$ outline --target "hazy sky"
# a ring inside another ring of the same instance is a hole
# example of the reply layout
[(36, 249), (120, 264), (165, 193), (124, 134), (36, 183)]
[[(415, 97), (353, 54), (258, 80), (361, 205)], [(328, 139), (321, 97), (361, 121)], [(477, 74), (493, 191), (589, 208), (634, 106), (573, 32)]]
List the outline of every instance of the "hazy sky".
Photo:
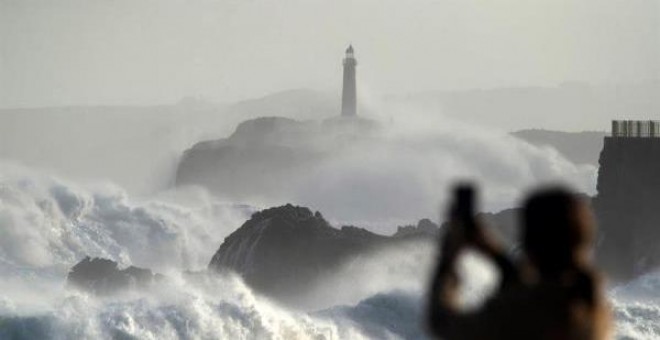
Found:
[(347, 43), (354, 43), (359, 64), (358, 76), (361, 86), (376, 94), (487, 87), (550, 85), (575, 80), (597, 83), (628, 82), (660, 78), (660, 0), (418, 0), (414, 1), (384, 0), (349, 1), (345, 0), (215, 0), (0, 0), (0, 107), (82, 104), (146, 104), (174, 102), (185, 96), (202, 96), (221, 102), (257, 96), (289, 88), (306, 88), (339, 91), (341, 79), (341, 58)]

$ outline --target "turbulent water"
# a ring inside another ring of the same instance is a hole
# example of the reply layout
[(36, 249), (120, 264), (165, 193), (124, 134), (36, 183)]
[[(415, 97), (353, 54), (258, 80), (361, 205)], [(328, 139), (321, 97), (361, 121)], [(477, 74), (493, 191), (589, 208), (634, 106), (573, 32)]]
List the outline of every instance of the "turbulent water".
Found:
[[(422, 296), (433, 249), (430, 245), (412, 246), (375, 253), (348, 262), (338, 271), (329, 275), (310, 297), (311, 311), (290, 310), (254, 293), (237, 277), (231, 274), (215, 275), (185, 275), (184, 271), (204, 269), (223, 238), (236, 228), (255, 210), (251, 207), (219, 202), (201, 192), (163, 194), (149, 199), (134, 199), (117, 186), (68, 182), (25, 168), (4, 163), (0, 175), (0, 333), (0, 338), (51, 339), (89, 338), (94, 339), (257, 338), (261, 339), (408, 338), (425, 337), (421, 320)], [(147, 267), (166, 275), (169, 279), (147, 292), (134, 292), (111, 298), (96, 298), (64, 287), (67, 270), (86, 255), (110, 258), (122, 264)], [(610, 295), (617, 320), (617, 330), (619, 338), (642, 339), (660, 338), (660, 274), (651, 274), (611, 290)], [(493, 273), (476, 259), (468, 258), (463, 269), (472, 278), (464, 294), (468, 300), (480, 301), (489, 287), (479, 282), (493, 282)]]

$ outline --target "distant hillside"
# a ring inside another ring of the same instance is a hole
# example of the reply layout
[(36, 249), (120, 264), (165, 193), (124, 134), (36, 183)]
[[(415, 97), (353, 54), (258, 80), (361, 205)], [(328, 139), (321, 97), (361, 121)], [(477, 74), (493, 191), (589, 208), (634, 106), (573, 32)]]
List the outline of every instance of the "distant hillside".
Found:
[[(317, 120), (338, 116), (340, 101), (338, 95), (301, 89), (284, 91), (235, 103), (219, 105), (190, 97), (172, 105), (136, 106), (90, 106), (20, 109), (0, 109), (0, 158), (17, 161), (40, 168), (46, 168), (69, 177), (111, 180), (132, 191), (143, 193), (168, 187), (172, 183), (178, 159), (184, 150), (199, 141), (213, 140), (230, 135), (241, 122), (259, 117), (276, 116), (304, 121), (312, 119)], [(400, 103), (404, 109), (395, 112), (394, 118), (405, 120), (415, 114), (410, 107), (422, 106), (423, 119), (441, 114), (481, 126), (503, 128), (509, 131), (529, 128), (531, 124), (545, 129), (568, 130), (581, 126), (591, 129), (605, 129), (609, 123), (609, 117), (628, 118), (660, 111), (657, 94), (660, 89), (659, 82), (634, 85), (606, 86), (570, 85), (549, 88), (535, 87), (417, 93), (405, 96), (388, 97), (380, 104), (384, 111)], [(522, 130), (513, 134), (533, 144), (551, 145), (575, 163), (596, 164), (602, 135), (596, 132), (568, 134), (550, 131)], [(361, 116), (367, 116), (368, 107), (360, 107)], [(562, 119), (568, 115), (575, 118)]]
[(570, 131), (591, 130), (601, 130), (609, 128), (609, 119), (649, 119), (648, 114), (660, 112), (660, 80), (636, 83), (603, 85), (574, 82), (569, 82), (553, 87), (542, 87), (538, 86), (426, 92), (388, 98), (394, 103), (399, 102), (428, 111), (441, 113), (449, 117), (465, 122), (512, 131), (537, 127), (550, 130)]
[(227, 112), (239, 115), (244, 119), (257, 117), (265, 115), (293, 118), (304, 120), (311, 119), (327, 118), (338, 115), (340, 111), (340, 97), (305, 89), (294, 89), (275, 93), (258, 98), (240, 101), (227, 107)]
[(289, 90), (258, 98), (225, 105), (209, 102), (196, 98), (184, 98), (180, 102), (167, 105), (139, 106), (79, 106), (12, 109), (0, 109), (0, 160), (18, 161), (32, 167), (49, 169), (66, 177), (109, 180), (137, 193), (145, 193), (169, 187), (173, 179), (178, 159), (184, 150), (200, 140), (210, 140), (229, 135), (241, 121), (272, 113), (279, 116), (303, 120), (325, 118), (339, 114), (338, 99), (328, 94), (306, 90)]
[(599, 155), (603, 147), (603, 140), (606, 135), (606, 132), (597, 132), (593, 131), (585, 132), (567, 132), (534, 129), (530, 130), (522, 130), (511, 133), (516, 137), (536, 146), (543, 147), (549, 146), (554, 148), (573, 163), (580, 164), (588, 164), (598, 166), (598, 161)]

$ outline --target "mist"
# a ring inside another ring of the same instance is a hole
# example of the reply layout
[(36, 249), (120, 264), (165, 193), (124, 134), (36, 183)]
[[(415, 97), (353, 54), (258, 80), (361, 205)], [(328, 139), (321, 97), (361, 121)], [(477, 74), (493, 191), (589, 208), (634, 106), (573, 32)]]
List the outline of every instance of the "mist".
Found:
[(566, 183), (589, 195), (595, 194), (596, 167), (573, 164), (554, 149), (533, 146), (498, 129), (463, 123), (433, 111), (425, 111), (409, 107), (386, 108), (382, 105), (375, 108), (366, 107), (361, 116), (363, 120), (352, 128), (332, 119), (292, 120), (271, 117), (249, 120), (239, 125), (233, 133), (225, 138), (201, 143), (189, 149), (181, 159), (177, 175), (177, 185), (200, 185), (225, 200), (242, 202), (258, 206), (274, 206), (290, 203), (304, 205), (323, 212), (335, 223), (365, 226), (389, 234), (396, 226), (410, 223), (422, 218), (441, 219), (439, 208), (446, 203), (446, 189), (456, 180), (473, 180), (484, 184), (482, 210), (494, 212), (516, 206), (530, 187), (546, 183)]
[[(401, 248), (378, 251), (347, 261), (336, 271), (327, 274), (310, 294), (301, 296), (309, 311), (283, 306), (255, 292), (243, 283), (240, 277), (229, 272), (218, 275), (184, 273), (205, 267), (205, 261), (218, 243), (254, 209), (249, 207), (217, 203), (209, 196), (199, 192), (171, 193), (147, 200), (133, 199), (118, 187), (80, 185), (19, 166), (3, 163), (0, 218), (2, 237), (0, 257), (1, 290), (0, 299), (0, 317), (5, 325), (0, 331), (1, 336), (24, 338), (110, 338), (118, 336), (175, 339), (184, 334), (195, 338), (256, 337), (275, 338), (293, 336), (305, 338), (416, 338), (424, 335), (419, 323), (423, 312), (422, 294), (435, 246), (431, 243), (414, 241)], [(167, 275), (167, 279), (146, 291), (128, 291), (119, 296), (98, 297), (66, 287), (62, 282), (69, 267), (85, 254), (105, 257), (126, 264), (136, 264), (156, 268)], [(657, 316), (657, 275), (653, 274), (614, 288), (611, 292), (619, 322), (618, 335), (639, 338), (655, 334), (652, 327)], [(467, 257), (461, 268), (469, 283), (463, 293), (467, 302), (480, 303), (488, 293), (494, 279), (492, 271), (480, 258)]]
[(659, 24), (660, 4), (656, 1), (634, 0), (542, 1), (506, 0), (495, 4), (486, 0), (456, 1), (337, 1), (333, 2), (288, 0), (275, 3), (261, 0), (245, 2), (239, 1), (96, 1), (66, 0), (57, 2), (4, 0), (0, 4), (0, 108), (76, 105), (148, 105), (173, 103), (186, 96), (202, 96), (218, 102), (231, 102), (265, 95), (289, 88), (309, 88), (336, 93), (341, 83), (338, 52), (352, 42), (365, 62), (360, 64), (360, 83), (369, 93), (404, 94), (427, 91), (538, 86), (555, 86), (568, 80), (596, 84), (636, 83), (660, 78)]
[[(0, 0), (0, 338), (35, 339), (117, 338), (156, 339), (425, 339), (425, 299), (453, 184), (466, 179), (480, 186), (477, 210), (498, 223), (513, 220), (528, 190), (550, 184), (565, 185), (591, 199), (598, 196), (599, 154), (612, 119), (657, 120), (660, 105), (660, 2), (656, 0), (515, 0), (325, 1), (151, 0)], [(606, 292), (616, 318), (615, 332), (618, 339), (660, 338), (660, 274), (656, 268), (607, 285)], [(499, 279), (495, 266), (474, 252), (461, 259), (459, 274), (464, 280), (460, 298), (465, 308), (476, 308), (491, 296)], [(129, 283), (108, 295), (93, 289), (112, 281), (108, 273), (91, 273), (92, 290), (71, 280), (75, 267), (89, 258), (105, 259)], [(355, 48), (357, 89), (356, 117), (342, 112), (342, 59), (349, 44)], [(268, 284), (290, 272), (287, 300), (254, 283), (247, 274), (260, 267)], [(511, 226), (505, 226), (506, 249), (517, 257), (519, 248)], [(225, 257), (245, 268), (215, 265), (216, 255), (226, 250)], [(155, 278), (142, 286), (131, 270)]]

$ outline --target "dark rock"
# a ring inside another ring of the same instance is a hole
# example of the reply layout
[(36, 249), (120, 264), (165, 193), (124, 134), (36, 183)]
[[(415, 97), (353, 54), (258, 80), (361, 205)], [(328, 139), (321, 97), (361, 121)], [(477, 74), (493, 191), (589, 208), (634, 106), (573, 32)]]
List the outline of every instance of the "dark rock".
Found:
[[(379, 235), (362, 228), (351, 226), (344, 226), (339, 229), (332, 227), (319, 212), (313, 213), (309, 208), (288, 205), (267, 209), (256, 213), (238, 229), (226, 238), (210, 262), (209, 268), (212, 272), (233, 271), (241, 275), (247, 284), (257, 291), (290, 305), (297, 305), (299, 296), (303, 296), (312, 290), (317, 282), (350, 260), (373, 251), (398, 246), (407, 242), (435, 242), (441, 228), (428, 219), (422, 219), (415, 225), (400, 227), (394, 235), (390, 236)], [(496, 214), (479, 214), (478, 218), (483, 219), (487, 225), (491, 226), (499, 236), (513, 245), (517, 240), (516, 226), (517, 209), (512, 209)]]
[(425, 237), (432, 237), (438, 235), (439, 230), (439, 226), (435, 223), (428, 219), (421, 219), (415, 227), (415, 225), (399, 226), (393, 237), (397, 238), (410, 237), (416, 237), (420, 236)]
[(375, 234), (364, 229), (349, 226), (338, 229), (334, 228), (318, 213), (313, 213), (307, 208), (288, 205), (264, 210), (256, 213), (237, 230), (226, 238), (211, 260), (208, 268), (214, 271), (232, 270), (242, 275), (246, 282), (256, 290), (286, 302), (292, 299), (303, 290), (311, 288), (316, 279), (351, 257), (380, 245), (387, 241), (388, 237)]
[(148, 289), (153, 283), (161, 278), (159, 274), (155, 274), (150, 270), (131, 266), (125, 269), (119, 269), (118, 263), (107, 259), (86, 257), (74, 266), (69, 273), (67, 277), (67, 285), (73, 287), (98, 295), (110, 295), (134, 289)]

